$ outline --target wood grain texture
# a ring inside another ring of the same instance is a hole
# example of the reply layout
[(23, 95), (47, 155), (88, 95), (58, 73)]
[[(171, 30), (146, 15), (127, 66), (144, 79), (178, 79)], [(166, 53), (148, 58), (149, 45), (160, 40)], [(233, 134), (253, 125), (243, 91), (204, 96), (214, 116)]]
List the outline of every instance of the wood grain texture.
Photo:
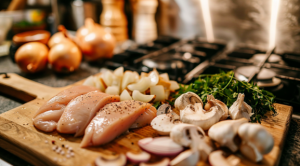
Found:
[[(50, 98), (67, 87), (59, 88), (50, 87), (28, 80), (15, 74), (9, 74), (10, 78), (4, 78), (0, 74), (0, 91), (7, 94), (28, 102), (18, 107), (4, 113), (0, 115), (0, 146), (30, 163), (34, 165), (78, 165), (82, 166), (89, 165), (94, 165), (94, 160), (100, 153), (109, 155), (117, 153), (124, 153), (131, 150), (135, 151), (140, 149), (138, 148), (137, 141), (145, 137), (155, 137), (159, 135), (153, 130), (151, 126), (147, 126), (139, 129), (130, 130), (130, 132), (123, 134), (110, 143), (102, 146), (86, 148), (81, 148), (79, 147), (82, 137), (75, 138), (73, 135), (61, 134), (56, 132), (46, 133), (39, 131), (33, 126), (32, 119), (33, 115), (39, 108), (43, 104)], [(273, 135), (275, 142), (275, 146), (269, 154), (265, 155), (263, 161), (259, 163), (252, 163), (239, 154), (237, 154), (242, 160), (242, 165), (264, 165), (269, 166), (278, 165), (283, 147), (285, 138), (289, 127), (292, 113), (292, 107), (279, 104), (275, 105), (278, 115), (274, 117), (268, 114), (267, 118), (263, 119), (262, 125)], [(75, 156), (68, 159), (65, 155), (61, 155), (52, 150), (53, 145), (51, 143), (52, 139), (55, 141), (55, 145), (59, 146), (66, 145), (71, 146), (74, 150)], [(160, 158), (152, 156), (151, 160), (154, 161), (159, 160)], [(208, 163), (200, 162), (197, 165), (209, 165)], [(82, 80), (68, 87), (75, 85), (82, 84)]]

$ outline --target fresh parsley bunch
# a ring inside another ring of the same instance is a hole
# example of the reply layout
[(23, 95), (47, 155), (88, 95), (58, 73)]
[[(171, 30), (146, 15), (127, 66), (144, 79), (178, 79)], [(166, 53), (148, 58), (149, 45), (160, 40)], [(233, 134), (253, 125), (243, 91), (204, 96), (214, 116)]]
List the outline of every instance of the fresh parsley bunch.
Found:
[(181, 85), (177, 93), (174, 93), (170, 102), (171, 105), (174, 105), (174, 100), (182, 94), (190, 91), (198, 94), (204, 103), (207, 101), (207, 95), (212, 94), (216, 99), (220, 100), (226, 104), (229, 108), (237, 99), (238, 93), (245, 93), (245, 99), (243, 100), (253, 108), (253, 113), (254, 113), (251, 117), (252, 122), (257, 122), (261, 123), (261, 120), (267, 112), (272, 111), (272, 115), (276, 115), (276, 111), (273, 105), (275, 97), (272, 93), (262, 89), (252, 83), (248, 83), (244, 81), (237, 80), (234, 76), (234, 71), (226, 72), (221, 71), (221, 73), (217, 74), (206, 74), (200, 75), (198, 79), (194, 82), (187, 86), (185, 85)]

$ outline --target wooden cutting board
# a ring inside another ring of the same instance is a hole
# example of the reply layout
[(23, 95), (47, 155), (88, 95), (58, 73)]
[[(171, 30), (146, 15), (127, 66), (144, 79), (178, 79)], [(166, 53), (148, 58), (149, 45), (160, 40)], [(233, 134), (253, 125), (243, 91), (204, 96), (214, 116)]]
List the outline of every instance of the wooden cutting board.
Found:
[[(4, 75), (0, 75), (0, 91), (17, 98), (28, 102), (18, 107), (4, 113), (0, 115), (0, 146), (30, 163), (40, 166), (45, 165), (66, 165), (79, 166), (94, 165), (94, 160), (100, 153), (107, 154), (124, 153), (131, 150), (138, 150), (137, 141), (145, 137), (155, 137), (159, 135), (149, 126), (143, 128), (132, 130), (128, 133), (122, 135), (110, 143), (102, 146), (87, 148), (80, 148), (79, 145), (82, 137), (76, 138), (71, 135), (64, 134), (60, 134), (56, 132), (46, 133), (39, 131), (33, 126), (32, 119), (33, 115), (39, 108), (44, 103), (59, 92), (71, 86), (80, 84), (84, 81), (80, 81), (72, 85), (66, 87), (58, 88), (49, 87), (24, 78), (15, 74), (8, 74), (9, 78), (4, 78)], [(262, 121), (262, 125), (273, 135), (275, 142), (275, 146), (269, 154), (265, 155), (263, 161), (259, 163), (253, 163), (238, 154), (242, 161), (242, 165), (278, 165), (285, 140), (286, 135), (288, 131), (292, 113), (292, 107), (280, 104), (276, 104), (278, 115), (274, 117), (270, 115)], [(54, 145), (52, 145), (51, 141), (55, 141), (55, 145), (61, 146), (64, 145), (68, 145), (74, 149), (75, 156), (67, 159), (65, 155), (59, 155), (51, 149)], [(208, 163), (200, 162), (197, 165), (209, 165)], [(156, 157), (152, 157), (151, 161), (160, 160)]]

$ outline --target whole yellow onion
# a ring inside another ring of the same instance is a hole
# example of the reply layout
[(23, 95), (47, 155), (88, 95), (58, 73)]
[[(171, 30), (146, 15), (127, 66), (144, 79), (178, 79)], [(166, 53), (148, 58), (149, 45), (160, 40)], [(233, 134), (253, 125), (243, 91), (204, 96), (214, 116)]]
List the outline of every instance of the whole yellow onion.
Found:
[(47, 67), (48, 51), (48, 49), (46, 45), (39, 42), (30, 42), (23, 45), (16, 51), (15, 56), (15, 60), (18, 65), (23, 72), (30, 73), (34, 73), (39, 72), (43, 70)]
[(54, 45), (50, 50), (49, 54), (48, 59), (52, 69), (57, 72), (62, 73), (67, 73), (72, 72), (77, 69), (80, 65), (82, 57), (81, 51), (79, 49), (73, 42), (69, 41), (64, 41), (66, 42), (59, 43)]
[(76, 33), (76, 37), (74, 40), (81, 50), (86, 60), (90, 61), (97, 60), (103, 58), (110, 58), (113, 56), (113, 52), (116, 42), (114, 36), (104, 30), (104, 29), (101, 25), (94, 23), (94, 22), (91, 18), (87, 18), (85, 21), (85, 25), (79, 29)]

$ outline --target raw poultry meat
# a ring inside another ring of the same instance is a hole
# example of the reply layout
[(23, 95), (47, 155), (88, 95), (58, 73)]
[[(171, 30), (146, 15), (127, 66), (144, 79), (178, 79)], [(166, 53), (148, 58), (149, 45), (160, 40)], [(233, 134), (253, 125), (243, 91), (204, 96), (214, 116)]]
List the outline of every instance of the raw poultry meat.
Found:
[(156, 109), (150, 104), (132, 100), (126, 100), (128, 101), (116, 102), (105, 105), (92, 120), (86, 129), (85, 134), (81, 143), (80, 147), (94, 146), (101, 145), (109, 142), (127, 130), (139, 117), (139, 116), (143, 114), (147, 111), (151, 111), (156, 113)]
[(89, 92), (97, 90), (96, 88), (89, 86), (80, 85), (78, 86), (74, 86), (63, 91), (59, 93), (48, 101), (43, 105), (40, 108), (35, 114), (33, 117), (33, 123), (36, 128), (45, 132), (51, 132), (55, 130), (56, 128), (57, 123), (61, 116), (66, 106), (70, 101), (78, 96), (85, 94)]
[(71, 134), (75, 133), (75, 137), (83, 135), (86, 127), (95, 116), (98, 111), (107, 104), (112, 102), (116, 102), (120, 101), (120, 97), (117, 95), (112, 95), (106, 94), (102, 92), (97, 91), (93, 91), (86, 94), (82, 95), (81, 95), (70, 101), (69, 103), (64, 110), (64, 111), (60, 119), (57, 124), (57, 131), (61, 133)]

